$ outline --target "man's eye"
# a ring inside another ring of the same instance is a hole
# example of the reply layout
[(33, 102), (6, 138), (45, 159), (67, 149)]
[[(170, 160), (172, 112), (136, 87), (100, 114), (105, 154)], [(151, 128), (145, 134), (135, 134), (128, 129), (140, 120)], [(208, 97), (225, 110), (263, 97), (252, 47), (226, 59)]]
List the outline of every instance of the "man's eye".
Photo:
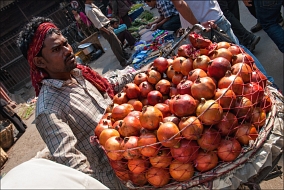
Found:
[(61, 48), (57, 47), (52, 50), (55, 52), (59, 51), (59, 49)]
[(67, 45), (69, 44), (67, 40), (66, 43), (65, 41), (63, 45), (65, 46), (69, 46)]

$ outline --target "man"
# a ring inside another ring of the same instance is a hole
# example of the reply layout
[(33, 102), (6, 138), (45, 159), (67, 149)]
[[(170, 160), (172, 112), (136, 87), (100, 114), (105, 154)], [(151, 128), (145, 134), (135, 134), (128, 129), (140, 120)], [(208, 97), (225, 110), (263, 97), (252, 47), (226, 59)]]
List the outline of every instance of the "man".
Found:
[(131, 20), (128, 14), (128, 13), (130, 10), (130, 6), (131, 6), (127, 0), (110, 0), (110, 3), (112, 11), (112, 16), (118, 18), (118, 19), (122, 19), (123, 22), (128, 28), (131, 27)]
[(263, 29), (274, 42), (282, 53), (284, 53), (284, 29), (279, 24), (279, 19), (281, 16), (281, 9), (284, 5), (284, 1), (282, 0), (273, 0), (275, 1), (267, 0), (254, 0), (254, 2), (256, 13), (257, 18)]
[(19, 34), (18, 45), (23, 54), (27, 59), (29, 63), (32, 82), (38, 97), (36, 105), (35, 122), (37, 128), (42, 138), (46, 144), (54, 161), (61, 164), (71, 167), (95, 178), (106, 186), (111, 189), (121, 189), (125, 188), (115, 175), (103, 151), (98, 145), (92, 146), (89, 141), (89, 137), (93, 135), (93, 131), (104, 114), (107, 107), (111, 104), (114, 93), (121, 91), (124, 86), (131, 81), (133, 81), (134, 75), (130, 73), (119, 78), (115, 78), (110, 81), (89, 68), (85, 66), (77, 64), (73, 50), (67, 40), (53, 23), (51, 19), (40, 17), (36, 17), (31, 20), (23, 29)]
[(255, 35), (252, 33), (246, 30), (244, 26), (241, 24), (240, 19), (239, 7), (238, 0), (218, 0), (219, 5), (225, 16), (231, 24), (231, 27), (234, 33), (240, 41), (240, 43), (246, 47), (252, 52), (254, 51), (255, 47), (259, 41), (260, 39), (260, 37)]
[(119, 25), (119, 21), (115, 18), (112, 18), (110, 21), (110, 25), (113, 29), (114, 27), (114, 32), (117, 36), (121, 43), (123, 44), (125, 40), (127, 41), (130, 48), (132, 50), (134, 47), (136, 40), (132, 35), (127, 29), (123, 30), (124, 31), (115, 31), (124, 25), (126, 29), (126, 26), (125, 24)]
[(157, 0), (144, 0), (145, 3), (149, 6), (153, 8), (157, 8), (160, 15), (160, 17), (156, 20), (152, 22), (147, 25), (147, 28), (151, 28), (151, 30), (156, 30), (156, 29), (172, 31), (176, 31), (181, 27), (179, 15), (178, 11), (175, 8), (172, 2), (171, 1)]
[(125, 52), (124, 51), (120, 42), (116, 35), (114, 33), (110, 25), (110, 21), (109, 20), (101, 11), (97, 6), (93, 4), (93, 0), (85, 0), (85, 12), (87, 16), (91, 21), (94, 25), (95, 27), (99, 29), (101, 34), (109, 43), (113, 52), (117, 58), (120, 63), (121, 66), (124, 67), (131, 64), (131, 61), (127, 61), (130, 57), (130, 55)]
[(182, 27), (185, 28), (195, 24), (200, 23), (206, 28), (211, 25), (215, 24), (227, 34), (235, 44), (239, 44), (239, 41), (232, 31), (230, 22), (224, 16), (222, 11), (219, 6), (218, 2), (214, 0), (198, 1), (193, 1), (175, 0), (171, 0), (171, 1), (174, 5), (181, 15), (181, 19)]

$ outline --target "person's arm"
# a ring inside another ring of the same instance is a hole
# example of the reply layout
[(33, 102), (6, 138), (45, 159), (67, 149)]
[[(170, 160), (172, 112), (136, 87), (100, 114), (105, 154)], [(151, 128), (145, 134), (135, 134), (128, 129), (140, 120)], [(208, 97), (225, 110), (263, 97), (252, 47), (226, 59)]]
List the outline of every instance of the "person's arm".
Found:
[(78, 150), (75, 147), (77, 140), (68, 124), (64, 120), (59, 114), (51, 113), (41, 113), (36, 119), (36, 126), (43, 140), (46, 144), (49, 150), (56, 162), (73, 168), (89, 175), (92, 175), (93, 171), (89, 168), (86, 157)]
[(183, 17), (186, 20), (191, 24), (194, 25), (194, 24), (198, 24), (198, 20), (195, 17), (191, 10), (188, 6), (186, 2), (183, 0), (171, 0), (175, 7), (178, 11)]
[(162, 17), (159, 18), (160, 21), (156, 23), (158, 24), (156, 25), (151, 29), (154, 30), (155, 30), (161, 26), (169, 20), (170, 20), (170, 17), (166, 18)]
[(93, 12), (93, 10), (89, 10), (86, 14), (87, 14), (87, 16), (94, 25), (94, 26), (100, 30), (104, 31), (105, 32), (108, 34), (110, 34), (109, 30), (104, 27), (102, 23), (101, 23), (97, 17)]

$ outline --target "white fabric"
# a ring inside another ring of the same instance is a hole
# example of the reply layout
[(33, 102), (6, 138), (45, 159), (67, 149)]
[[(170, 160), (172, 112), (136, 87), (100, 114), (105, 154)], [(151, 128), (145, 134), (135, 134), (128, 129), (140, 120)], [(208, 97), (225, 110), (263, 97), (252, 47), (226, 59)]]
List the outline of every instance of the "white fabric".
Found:
[(34, 158), (17, 166), (7, 173), (1, 180), (1, 189), (109, 189), (97, 180), (81, 172), (71, 168), (54, 162), (46, 159), (40, 159)]
[[(188, 5), (189, 7), (192, 11), (197, 20), (202, 23), (203, 22), (205, 22), (209, 20), (213, 20), (215, 21), (219, 19), (223, 14), (217, 1), (215, 0), (209, 0), (203, 1), (205, 0), (191, 1), (185, 1)], [(180, 15), (180, 19), (182, 28), (192, 27), (192, 25), (188, 22)]]

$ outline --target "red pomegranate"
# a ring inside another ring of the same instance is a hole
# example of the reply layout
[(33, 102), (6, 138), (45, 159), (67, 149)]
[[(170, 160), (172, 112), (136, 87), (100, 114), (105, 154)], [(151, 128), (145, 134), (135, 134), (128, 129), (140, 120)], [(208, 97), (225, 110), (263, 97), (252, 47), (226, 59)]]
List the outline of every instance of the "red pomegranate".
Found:
[(223, 136), (227, 136), (232, 134), (235, 133), (238, 122), (237, 118), (233, 113), (229, 112), (223, 112), (221, 121), (214, 126), (220, 133)]
[(239, 155), (241, 153), (242, 147), (241, 145), (236, 139), (232, 138), (230, 139), (222, 139), (217, 150), (218, 157), (223, 161), (227, 162), (231, 162), (235, 160)]
[(254, 63), (254, 59), (248, 54), (243, 51), (245, 53), (241, 53), (233, 56), (232, 59), (232, 65), (236, 64), (237, 63), (245, 63), (249, 65), (251, 67), (252, 67)]
[(253, 124), (256, 128), (260, 128), (261, 127), (265, 124), (266, 120), (266, 113), (263, 109), (259, 107), (255, 107), (255, 109), (254, 107), (250, 118), (248, 121)]
[(210, 99), (214, 97), (215, 96), (216, 88), (215, 82), (214, 82), (212, 78), (208, 77), (205, 77), (201, 78), (197, 78), (194, 82), (191, 87), (191, 93), (194, 98), (200, 100), (201, 98)]
[(172, 98), (174, 99), (171, 100), (172, 106), (172, 110), (170, 105), (170, 110), (174, 112), (172, 112), (172, 113), (179, 117), (183, 117), (188, 116), (194, 113), (196, 109), (197, 104), (196, 103), (195, 99), (191, 96), (187, 94), (183, 94), (185, 95), (178, 95)]
[(186, 140), (188, 139), (182, 139), (177, 147), (171, 147), (171, 154), (174, 159), (180, 161), (178, 162), (187, 163), (193, 161), (196, 159), (198, 153), (199, 147), (196, 141)]
[(132, 99), (127, 102), (127, 103), (132, 105), (134, 109), (134, 110), (139, 111), (141, 111), (143, 106), (142, 102), (137, 99)]
[(152, 132), (149, 131), (145, 129), (141, 129), (141, 134), (138, 139), (138, 147), (142, 147), (139, 150), (142, 155), (148, 157), (152, 157), (157, 155), (159, 150), (159, 145), (157, 143), (158, 141), (156, 135)]
[(174, 70), (172, 65), (170, 65), (167, 70), (166, 73), (167, 76), (171, 81), (176, 71)]
[(168, 80), (164, 79), (162, 79), (155, 85), (155, 89), (159, 91), (159, 93), (160, 91), (162, 95), (166, 95), (169, 94), (170, 89), (171, 85), (171, 84)]
[(124, 89), (123, 89), (126, 94), (126, 95), (128, 98), (129, 99), (137, 99), (140, 95), (140, 90), (138, 86), (134, 83), (129, 83), (125, 85)]
[(178, 126), (181, 132), (182, 136), (189, 140), (196, 140), (200, 138), (203, 131), (203, 126), (199, 119), (197, 117), (193, 116), (188, 116), (190, 117), (185, 117), (181, 118), (180, 122), (179, 122)]
[(128, 160), (128, 167), (131, 172), (137, 174), (144, 172), (149, 166), (149, 161), (141, 158), (136, 158)]
[(183, 78), (186, 78), (183, 74), (179, 72), (175, 72), (172, 78), (172, 82), (174, 85), (178, 85)]
[(226, 72), (229, 70), (231, 70), (231, 64), (226, 58), (222, 57), (218, 57), (209, 62), (207, 70), (208, 74), (212, 77), (218, 80), (223, 77), (224, 77)]
[(154, 91), (150, 91), (147, 96), (148, 104), (153, 106), (157, 104), (158, 103), (164, 102), (163, 101), (163, 95), (157, 90), (152, 90)]
[(207, 75), (205, 71), (201, 69), (197, 69), (199, 68), (195, 69), (189, 72), (188, 76), (188, 80), (191, 80), (193, 83), (199, 76), (199, 78), (206, 77), (207, 77)]
[(124, 119), (130, 112), (134, 110), (134, 107), (131, 105), (126, 103), (124, 104), (119, 105), (115, 107), (114, 107), (111, 114), (112, 120), (115, 120), (112, 122), (116, 122), (115, 121)]
[(163, 122), (172, 122), (176, 124), (178, 127), (180, 120), (177, 116), (171, 115), (172, 116), (168, 116), (163, 118)]
[(119, 131), (120, 135), (124, 137), (135, 136), (139, 136), (140, 134), (141, 125), (140, 121), (137, 117), (131, 116), (126, 116), (123, 120), (123, 121), (118, 131)]
[(168, 116), (172, 115), (172, 114), (170, 110), (169, 105), (164, 103), (158, 103), (153, 107), (155, 107), (161, 111), (163, 115), (163, 119), (164, 117), (168, 117)]
[(104, 129), (101, 133), (99, 137), (99, 141), (100, 145), (105, 146), (105, 142), (111, 137), (116, 136), (116, 137), (120, 137), (120, 135), (118, 131), (114, 129), (110, 128), (106, 129)]
[(152, 68), (148, 73), (148, 79), (147, 79), (149, 83), (153, 84), (154, 86), (162, 77), (161, 73)]
[(255, 140), (258, 136), (258, 132), (254, 125), (253, 125), (249, 123), (245, 123), (238, 126), (237, 125), (237, 130), (235, 134), (236, 139), (243, 145), (248, 145), (250, 140)]
[(140, 73), (136, 75), (133, 82), (138, 86), (142, 83), (142, 82), (147, 81), (148, 77), (146, 73)]
[(236, 116), (239, 120), (242, 120), (250, 118), (253, 108), (253, 104), (252, 103), (248, 98), (244, 97), (239, 96), (241, 97), (237, 97), (235, 105), (235, 107), (232, 111)]
[(182, 62), (181, 68), (180, 72), (184, 75), (187, 76), (192, 69), (193, 71), (193, 60), (190, 58), (188, 58)]
[(183, 95), (183, 94), (187, 94), (191, 95), (191, 87), (193, 83), (191, 80), (186, 79), (182, 79), (181, 81), (177, 86), (177, 93)]
[(264, 95), (264, 96), (262, 100), (261, 102), (260, 100), (259, 107), (261, 107), (267, 114), (270, 110), (271, 112), (272, 103), (270, 97), (268, 95)]
[(153, 167), (162, 168), (167, 168), (170, 164), (172, 161), (172, 157), (169, 149), (167, 148), (163, 148), (161, 149), (160, 149), (157, 155), (153, 157), (151, 157), (149, 158), (150, 162)]
[(256, 104), (263, 99), (264, 93), (264, 91), (262, 87), (256, 83), (255, 82), (251, 82), (249, 83), (244, 85), (243, 92), (243, 96), (247, 98), (254, 104)]
[(205, 172), (210, 170), (216, 167), (218, 163), (218, 158), (215, 152), (211, 151), (209, 151), (199, 150), (197, 157), (194, 162), (196, 164), (194, 165), (197, 170), (201, 172)]
[(194, 172), (194, 168), (192, 164), (190, 163), (184, 163), (177, 160), (174, 160), (170, 165), (169, 169), (170, 173), (170, 174), (174, 180), (182, 182), (182, 181), (186, 181), (190, 179), (193, 176)]
[(207, 72), (208, 65), (210, 61), (210, 58), (209, 57), (205, 55), (200, 55), (202, 56), (198, 56), (193, 62), (193, 69), (201, 69), (206, 72)]
[(169, 183), (170, 179), (170, 175), (168, 169), (162, 168), (150, 167), (146, 173), (146, 177), (149, 183), (155, 187), (162, 187), (167, 184)]
[(156, 70), (159, 71), (161, 73), (165, 72), (167, 69), (169, 64), (168, 63), (167, 59), (163, 57), (160, 57), (156, 58), (153, 62), (153, 66), (158, 69)]
[(196, 112), (197, 117), (206, 125), (211, 125), (216, 124), (221, 121), (222, 117), (223, 110), (222, 108), (216, 101), (212, 100), (207, 100), (207, 101), (203, 98), (201, 98), (201, 101), (197, 107)]
[(221, 89), (217, 89), (217, 90), (215, 94), (214, 100), (218, 100), (217, 101), (221, 106), (224, 109), (222, 110), (226, 110), (233, 109), (235, 105), (236, 97), (235, 93), (232, 90), (225, 88)]
[(106, 121), (102, 122), (104, 123), (99, 123), (95, 128), (94, 132), (97, 137), (99, 137), (102, 131), (105, 129), (111, 128), (111, 125)]
[(123, 92), (116, 94), (113, 98), (113, 103), (121, 105), (119, 104), (121, 104), (129, 102), (128, 101), (128, 97), (127, 97), (125, 92)]
[(252, 70), (250, 66), (245, 63), (237, 63), (233, 65), (231, 69), (232, 74), (237, 75), (238, 75), (242, 78), (244, 83), (249, 83), (251, 79)]
[(134, 136), (128, 136), (130, 137), (125, 137), (122, 143), (121, 142), (121, 147), (123, 151), (124, 149), (123, 155), (125, 159), (129, 160), (137, 158), (139, 158), (141, 155), (139, 151), (139, 149), (137, 149), (138, 145), (138, 137)]
[(161, 111), (153, 106), (144, 106), (142, 110), (142, 113), (139, 119), (142, 127), (149, 130), (154, 130), (158, 129), (160, 121), (161, 123), (163, 119), (163, 116), (161, 112)]
[(210, 56), (210, 57), (212, 60), (219, 57), (223, 57), (224, 58), (230, 62), (231, 62), (233, 54), (232, 56), (232, 54), (228, 49), (224, 48), (219, 48), (221, 49), (214, 50)]
[(160, 141), (163, 146), (167, 147), (171, 147), (176, 146), (179, 141), (180, 134), (179, 131), (178, 127), (172, 122), (167, 122), (165, 123), (161, 123), (157, 131), (157, 137), (159, 141)]
[(107, 153), (108, 158), (110, 158), (112, 160), (121, 160), (123, 157), (123, 152), (119, 152), (119, 150), (123, 150), (121, 148), (121, 144), (123, 140), (122, 138), (115, 136), (110, 137), (105, 143), (105, 146), (104, 147)]
[(172, 64), (173, 68), (176, 72), (181, 72), (182, 63), (187, 59), (184, 57), (178, 57), (174, 59)]
[(212, 151), (218, 148), (219, 144), (221, 140), (221, 136), (219, 132), (215, 129), (211, 128), (206, 128), (203, 133), (201, 137), (197, 140), (198, 144), (203, 150)]
[(135, 174), (137, 173), (131, 173), (130, 171), (129, 176), (132, 183), (138, 186), (142, 186), (146, 184), (148, 182), (146, 177), (145, 174), (146, 173), (141, 173)]
[(188, 36), (191, 43), (193, 47), (197, 48), (202, 49), (206, 48), (212, 44), (212, 42), (208, 39), (203, 38), (200, 34), (193, 32), (188, 35)]
[(240, 52), (244, 52), (245, 51), (241, 48), (240, 47), (240, 46), (235, 45), (231, 45), (228, 49), (232, 54), (233, 56), (242, 53)]
[(243, 87), (244, 83), (242, 78), (240, 76), (236, 75), (232, 75), (231, 71), (227, 71), (224, 77), (219, 80), (217, 85), (219, 89), (228, 88), (228, 87), (233, 90), (233, 92), (237, 95), (242, 95)]
[(140, 93), (141, 97), (142, 97), (146, 98), (149, 92), (153, 90), (154, 90), (154, 88), (151, 83), (147, 82), (149, 81), (145, 81), (143, 82), (139, 85)]
[(251, 82), (254, 82), (261, 86), (264, 90), (265, 89), (267, 81), (267, 79), (265, 75), (260, 71), (258, 70), (254, 70), (253, 72), (252, 70), (251, 78)]
[(224, 48), (229, 49), (227, 48), (231, 47), (231, 44), (227, 42), (224, 41), (222, 42), (217, 43), (217, 49)]

